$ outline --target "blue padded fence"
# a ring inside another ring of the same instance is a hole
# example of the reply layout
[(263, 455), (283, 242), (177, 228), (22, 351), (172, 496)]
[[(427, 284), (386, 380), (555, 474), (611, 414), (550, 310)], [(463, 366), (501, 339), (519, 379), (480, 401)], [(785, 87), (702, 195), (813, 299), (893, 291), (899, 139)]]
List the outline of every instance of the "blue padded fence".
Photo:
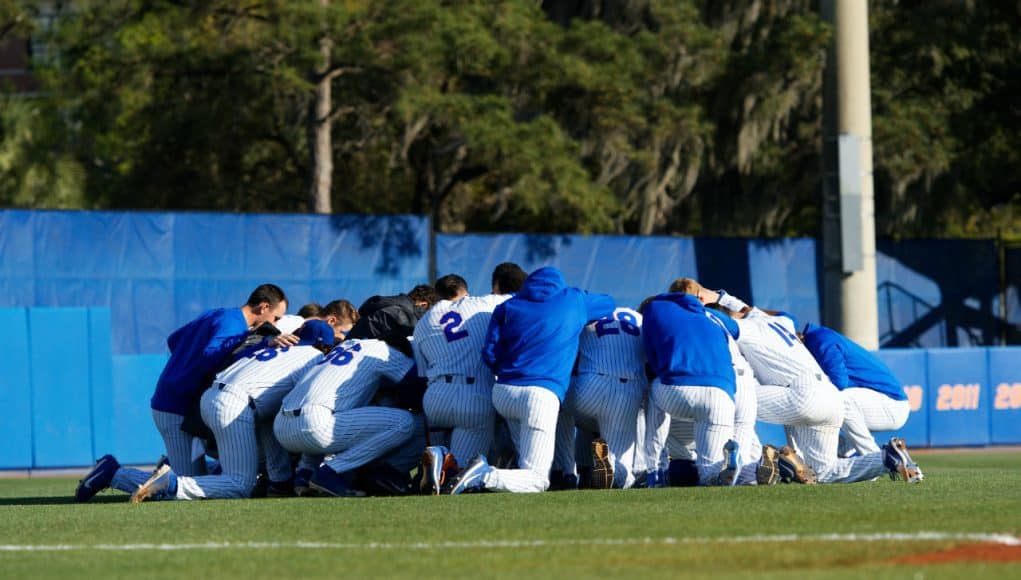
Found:
[(357, 304), (374, 294), (396, 294), (428, 280), (428, 221), (414, 216), (340, 216), (122, 212), (78, 212), (2, 210), (0, 214), (0, 307), (36, 306), (59, 307), (107, 307), (114, 321), (113, 352), (119, 354), (165, 353), (165, 339), (171, 332), (208, 308), (241, 305), (255, 286), (268, 281), (285, 288), (294, 312), (302, 303), (347, 298)]
[[(166, 336), (206, 308), (239, 305), (257, 284), (276, 282), (289, 294), (292, 312), (306, 302), (345, 298), (357, 304), (374, 294), (394, 294), (429, 281), (429, 221), (419, 216), (346, 216), (0, 210), (0, 307), (107, 307), (114, 322), (112, 351), (116, 354), (164, 353)], [(659, 237), (499, 234), (438, 234), (435, 258), (438, 274), (459, 273), (467, 279), (474, 294), (489, 290), (491, 268), (503, 261), (516, 261), (528, 270), (544, 265), (560, 266), (570, 284), (613, 295), (622, 304), (637, 305), (647, 295), (663, 291), (676, 276), (692, 276), (762, 306), (784, 310), (807, 322), (820, 320), (821, 273), (818, 244), (812, 239), (705, 239)], [(878, 241), (877, 280), (880, 342), (885, 347), (989, 346), (1002, 343), (1021, 344), (1021, 248), (1004, 249), (1005, 283), (1001, 291), (997, 245), (991, 241)]]

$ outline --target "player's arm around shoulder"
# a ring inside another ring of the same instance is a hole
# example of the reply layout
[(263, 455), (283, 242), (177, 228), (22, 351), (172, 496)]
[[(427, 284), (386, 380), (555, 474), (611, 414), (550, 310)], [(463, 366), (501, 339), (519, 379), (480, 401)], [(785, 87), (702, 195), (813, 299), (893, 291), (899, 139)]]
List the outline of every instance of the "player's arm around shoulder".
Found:
[(486, 365), (495, 370), (498, 365), (500, 358), (499, 345), (502, 327), (506, 314), (506, 301), (496, 306), (489, 321), (487, 328), (486, 335), (482, 350), (482, 360)]
[(587, 322), (591, 322), (608, 316), (612, 316), (616, 308), (616, 303), (613, 297), (606, 294), (592, 293), (582, 291), (581, 294), (586, 311)]

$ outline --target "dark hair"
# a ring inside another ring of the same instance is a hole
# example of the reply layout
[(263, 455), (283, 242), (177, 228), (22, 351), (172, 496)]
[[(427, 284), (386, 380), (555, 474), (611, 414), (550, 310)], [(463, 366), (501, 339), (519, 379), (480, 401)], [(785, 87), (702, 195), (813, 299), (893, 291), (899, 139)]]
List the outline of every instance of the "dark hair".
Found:
[(358, 311), (350, 301), (339, 299), (330, 302), (320, 310), (319, 316), (323, 318), (332, 315), (341, 320), (346, 320), (354, 323), (358, 321), (360, 316)]
[(314, 302), (303, 305), (297, 312), (297, 316), (304, 318), (314, 318), (320, 316), (324, 307), (319, 304)]
[(637, 311), (644, 316), (644, 311), (649, 303), (653, 301), (656, 297), (656, 295), (652, 295), (647, 297), (643, 300), (639, 306)]
[(492, 274), (492, 285), (499, 288), (500, 293), (507, 294), (518, 292), (527, 277), (527, 273), (522, 268), (516, 264), (511, 262), (504, 262), (495, 267)]
[(468, 289), (467, 282), (461, 276), (454, 274), (449, 274), (438, 279), (434, 286), (440, 298), (444, 300), (451, 300), (461, 293), (467, 293)]
[(262, 284), (252, 291), (247, 301), (247, 306), (255, 308), (262, 303), (268, 303), (272, 308), (282, 302), (287, 302), (287, 298), (283, 290), (279, 287), (273, 284)]
[(429, 285), (416, 285), (408, 294), (409, 298), (414, 302), (426, 302), (430, 307), (441, 299), (439, 295), (434, 287)]

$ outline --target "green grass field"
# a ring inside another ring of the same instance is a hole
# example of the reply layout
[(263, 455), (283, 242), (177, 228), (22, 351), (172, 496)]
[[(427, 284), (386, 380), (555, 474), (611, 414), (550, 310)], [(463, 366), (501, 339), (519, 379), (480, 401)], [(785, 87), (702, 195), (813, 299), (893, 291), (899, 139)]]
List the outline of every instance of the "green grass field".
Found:
[[(484, 494), (443, 497), (344, 499), (310, 498), (128, 504), (126, 495), (107, 491), (83, 506), (71, 502), (75, 479), (0, 480), (0, 577), (396, 577), (450, 578), (463, 577), (567, 578), (608, 577), (904, 578), (1021, 577), (1021, 562), (963, 562), (920, 566), (893, 563), (894, 558), (976, 543), (971, 534), (1021, 535), (1021, 452), (919, 455), (927, 480), (916, 486), (886, 480), (852, 485), (560, 492), (532, 495)], [(879, 539), (878, 534), (903, 534), (895, 538)]]

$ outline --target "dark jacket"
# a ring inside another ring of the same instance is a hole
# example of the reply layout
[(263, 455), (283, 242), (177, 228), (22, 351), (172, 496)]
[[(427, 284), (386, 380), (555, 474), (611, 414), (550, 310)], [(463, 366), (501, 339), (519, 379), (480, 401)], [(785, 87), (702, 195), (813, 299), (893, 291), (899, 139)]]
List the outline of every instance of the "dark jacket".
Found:
[(416, 306), (406, 293), (393, 296), (374, 296), (365, 301), (359, 308), (360, 317), (346, 337), (348, 339), (381, 339), (408, 356), (413, 356), (408, 337), (412, 336), (416, 324), (426, 310)]

